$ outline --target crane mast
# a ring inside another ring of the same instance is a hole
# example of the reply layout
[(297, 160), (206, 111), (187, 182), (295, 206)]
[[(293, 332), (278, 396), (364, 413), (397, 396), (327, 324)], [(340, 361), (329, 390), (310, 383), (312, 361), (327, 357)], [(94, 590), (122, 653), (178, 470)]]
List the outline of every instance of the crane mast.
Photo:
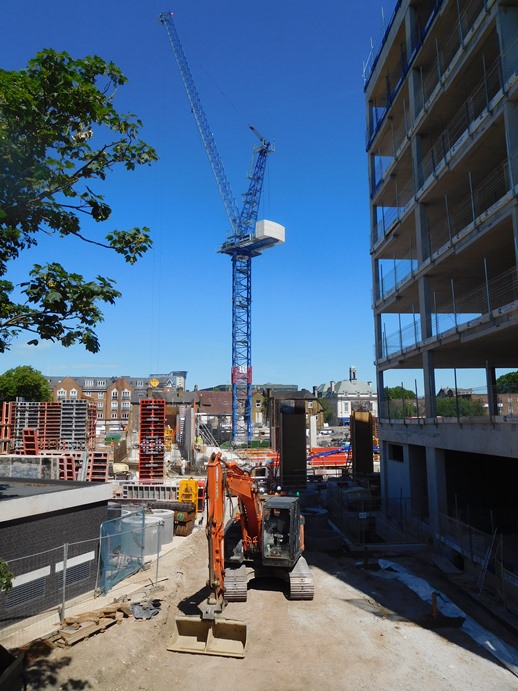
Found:
[(255, 231), (267, 157), (274, 149), (270, 142), (260, 135), (253, 126), (248, 125), (260, 142), (254, 147), (255, 161), (253, 170), (249, 177), (249, 187), (243, 198), (243, 205), (240, 212), (226, 173), (176, 29), (171, 12), (162, 12), (159, 18), (167, 32), (198, 129), (200, 134), (230, 222), (231, 230), (218, 252), (231, 256), (232, 270), (232, 368), (231, 373), (232, 395), (232, 440), (252, 440), (252, 426), (251, 403), (252, 399), (251, 316), (252, 289), (251, 278), (251, 260), (265, 249), (284, 241), (284, 227), (264, 221), (276, 227), (271, 231), (262, 227), (260, 234)]

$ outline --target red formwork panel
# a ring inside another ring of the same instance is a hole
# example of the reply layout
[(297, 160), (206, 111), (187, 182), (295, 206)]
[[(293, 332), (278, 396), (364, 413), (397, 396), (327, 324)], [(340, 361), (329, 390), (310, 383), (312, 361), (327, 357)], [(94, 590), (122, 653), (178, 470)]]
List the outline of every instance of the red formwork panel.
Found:
[(75, 474), (75, 460), (72, 456), (68, 455), (63, 455), (58, 457), (59, 471), (59, 480), (73, 481), (76, 479)]
[(38, 455), (39, 451), (38, 444), (38, 430), (31, 428), (25, 428), (22, 433), (23, 449), (23, 454), (26, 456), (33, 456)]
[(139, 456), (139, 480), (145, 482), (163, 482), (164, 478), (165, 436), (166, 419), (165, 415), (166, 405), (164, 400), (144, 399), (140, 401), (140, 433)]
[(94, 482), (106, 482), (108, 478), (108, 469), (109, 467), (108, 452), (95, 451), (88, 454), (87, 481)]
[(40, 444), (40, 448), (50, 450), (59, 449), (60, 445), (61, 419), (61, 403), (57, 402), (40, 403), (38, 422), (38, 428)]
[(13, 426), (12, 421), (12, 409), (13, 403), (9, 402), (5, 402), (2, 404), (0, 428), (0, 452), (5, 454), (9, 452)]
[(97, 411), (97, 407), (95, 402), (89, 400), (87, 411), (87, 421), (86, 440), (86, 444), (87, 450), (91, 451), (95, 451), (96, 441), (96, 433)]

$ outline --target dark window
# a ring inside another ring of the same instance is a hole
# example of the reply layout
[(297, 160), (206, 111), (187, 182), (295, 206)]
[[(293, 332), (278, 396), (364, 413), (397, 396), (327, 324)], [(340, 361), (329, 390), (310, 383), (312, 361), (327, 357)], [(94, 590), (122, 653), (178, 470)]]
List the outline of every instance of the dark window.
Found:
[[(84, 580), (88, 579), (90, 575), (90, 566), (91, 562), (88, 561), (83, 563), (72, 566), (67, 568), (66, 579), (66, 585), (69, 586)], [(58, 577), (58, 586), (61, 587), (63, 586), (63, 572), (61, 571)]]
[(388, 447), (389, 455), (389, 459), (394, 461), (403, 462), (404, 458), (403, 453), (403, 446), (395, 444), (389, 444)]
[(6, 595), (6, 609), (15, 608), (28, 602), (39, 599), (44, 597), (45, 593), (45, 577), (13, 587)]

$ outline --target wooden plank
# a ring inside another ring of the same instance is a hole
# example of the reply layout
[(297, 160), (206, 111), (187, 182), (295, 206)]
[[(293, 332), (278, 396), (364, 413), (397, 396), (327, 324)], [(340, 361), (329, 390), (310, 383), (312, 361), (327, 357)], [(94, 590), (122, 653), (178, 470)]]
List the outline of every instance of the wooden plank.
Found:
[(60, 633), (67, 645), (72, 645), (98, 632), (102, 632), (111, 625), (115, 624), (117, 620), (111, 617), (107, 617), (105, 618), (100, 618), (99, 623), (91, 622), (81, 622), (79, 629), (72, 629), (72, 627), (66, 627), (60, 630)]

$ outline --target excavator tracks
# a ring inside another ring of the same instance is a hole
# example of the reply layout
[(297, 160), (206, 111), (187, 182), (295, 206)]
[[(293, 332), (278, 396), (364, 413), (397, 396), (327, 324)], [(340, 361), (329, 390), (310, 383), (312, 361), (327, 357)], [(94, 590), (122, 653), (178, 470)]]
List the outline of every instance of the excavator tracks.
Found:
[(243, 565), (236, 569), (226, 569), (225, 574), (225, 599), (229, 602), (247, 602), (248, 576), (246, 566)]
[(314, 597), (314, 584), (311, 571), (304, 557), (300, 557), (296, 564), (289, 574), (289, 582), (290, 592), (289, 596), (291, 600), (312, 600)]

